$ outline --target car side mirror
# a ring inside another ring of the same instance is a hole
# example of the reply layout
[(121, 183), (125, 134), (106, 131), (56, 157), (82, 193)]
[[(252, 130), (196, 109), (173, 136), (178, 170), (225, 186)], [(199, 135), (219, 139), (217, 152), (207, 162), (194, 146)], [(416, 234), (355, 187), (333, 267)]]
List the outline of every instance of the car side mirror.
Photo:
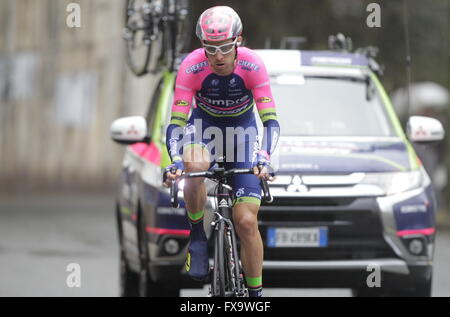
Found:
[(444, 139), (445, 133), (442, 123), (438, 120), (433, 118), (421, 116), (413, 116), (409, 118), (407, 125), (407, 133), (409, 140), (415, 143), (428, 143), (440, 141)]
[(127, 145), (136, 143), (141, 142), (150, 142), (150, 137), (147, 132), (147, 123), (144, 117), (140, 116), (131, 116), (129, 117), (125, 117), (114, 120), (110, 128), (110, 135), (113, 140), (118, 143)]

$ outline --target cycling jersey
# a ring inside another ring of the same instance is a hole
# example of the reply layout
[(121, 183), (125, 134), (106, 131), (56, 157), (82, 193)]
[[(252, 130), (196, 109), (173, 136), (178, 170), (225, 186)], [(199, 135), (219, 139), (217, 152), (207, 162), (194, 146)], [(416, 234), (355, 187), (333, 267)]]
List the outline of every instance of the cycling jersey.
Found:
[(237, 50), (237, 57), (234, 72), (227, 76), (220, 76), (214, 73), (210, 67), (203, 48), (198, 49), (189, 54), (181, 64), (177, 76), (171, 119), (167, 130), (166, 139), (167, 147), (172, 160), (181, 157), (183, 146), (186, 142), (182, 142), (183, 137), (186, 133), (185, 129), (179, 129), (186, 126), (192, 105), (194, 105), (190, 120), (194, 118), (204, 120), (209, 127), (213, 123), (222, 129), (228, 127), (241, 127), (245, 129), (252, 125), (255, 119), (253, 110), (255, 103), (264, 128), (264, 132), (261, 149), (267, 158), (274, 151), (279, 135), (279, 126), (276, 115), (275, 106), (266, 69), (261, 59), (251, 50), (240, 46)]
[[(180, 67), (177, 76), (171, 119), (167, 131), (166, 140), (169, 153), (173, 161), (181, 159), (183, 148), (190, 145), (200, 145), (206, 147), (211, 155), (214, 165), (214, 158), (218, 156), (225, 156), (225, 169), (238, 168), (251, 168), (256, 160), (257, 152), (261, 152), (267, 160), (275, 148), (279, 134), (279, 126), (276, 115), (275, 106), (266, 69), (260, 58), (251, 50), (247, 48), (238, 48), (234, 72), (227, 76), (220, 76), (211, 71), (204, 49), (202, 48), (194, 51), (186, 57)], [(260, 180), (253, 175), (233, 175), (231, 182), (235, 199), (234, 203), (250, 203), (259, 204), (261, 199)], [(254, 110), (255, 103), (264, 127), (262, 144), (260, 145)], [(191, 105), (195, 105), (190, 116)]]

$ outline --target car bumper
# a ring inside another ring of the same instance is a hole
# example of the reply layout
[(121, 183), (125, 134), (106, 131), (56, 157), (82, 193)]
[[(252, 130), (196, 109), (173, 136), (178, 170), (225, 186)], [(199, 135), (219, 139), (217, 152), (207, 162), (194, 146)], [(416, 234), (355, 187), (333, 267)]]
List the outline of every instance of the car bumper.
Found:
[(264, 261), (263, 270), (264, 286), (269, 287), (298, 288), (354, 288), (367, 286), (368, 279), (372, 278), (376, 270), (378, 270), (382, 287), (406, 287), (414, 285), (417, 281), (427, 279), (431, 277), (432, 269), (432, 263), (427, 261), (413, 265), (408, 265), (405, 261), (393, 258), (388, 258), (384, 259), (337, 261)]
[(380, 271), (398, 274), (408, 275), (409, 273), (408, 265), (404, 261), (396, 259), (376, 259), (372, 260), (361, 260), (339, 261), (265, 261), (263, 265), (263, 270), (287, 270), (310, 271), (323, 271), (328, 270), (332, 271), (349, 270), (347, 271), (356, 270), (367, 270), (374, 267), (380, 268)]

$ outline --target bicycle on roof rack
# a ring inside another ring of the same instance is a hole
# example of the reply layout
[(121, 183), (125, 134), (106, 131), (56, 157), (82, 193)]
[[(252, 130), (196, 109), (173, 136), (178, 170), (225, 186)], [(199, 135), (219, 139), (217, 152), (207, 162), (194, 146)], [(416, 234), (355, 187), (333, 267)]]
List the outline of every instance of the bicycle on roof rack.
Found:
[[(217, 183), (215, 194), (217, 201), (217, 209), (214, 213), (214, 218), (211, 223), (214, 241), (213, 263), (211, 273), (211, 284), (209, 292), (209, 296), (214, 297), (248, 297), (248, 291), (245, 286), (243, 270), (239, 258), (239, 254), (237, 244), (236, 233), (231, 219), (232, 205), (232, 188), (228, 183), (228, 177), (239, 174), (253, 174), (253, 169), (235, 169), (225, 170), (223, 162), (218, 162), (218, 167), (208, 171), (188, 173), (183, 174), (178, 180), (173, 182), (170, 191), (171, 203), (173, 207), (178, 208), (178, 183), (182, 178), (205, 177)], [(273, 201), (267, 181), (262, 180), (261, 184), (263, 192), (263, 198), (268, 204)]]
[(123, 36), (126, 42), (126, 57), (127, 63), (131, 71), (137, 76), (142, 76), (149, 72), (155, 73), (163, 69), (171, 71), (174, 69), (175, 60), (188, 43), (191, 23), (189, 5), (189, 0), (127, 0), (126, 6), (125, 25)]

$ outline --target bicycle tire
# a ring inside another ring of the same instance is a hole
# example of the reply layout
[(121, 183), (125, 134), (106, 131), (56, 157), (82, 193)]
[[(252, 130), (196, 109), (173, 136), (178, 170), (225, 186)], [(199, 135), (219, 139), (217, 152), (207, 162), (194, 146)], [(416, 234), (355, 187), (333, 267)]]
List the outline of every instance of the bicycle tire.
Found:
[[(142, 43), (145, 47), (142, 53), (142, 60), (137, 60), (135, 49), (135, 41), (136, 33), (140, 32), (144, 33), (146, 31), (142, 30), (133, 32), (131, 39), (126, 39), (126, 61), (129, 68), (135, 75), (139, 77), (144, 75), (148, 73), (148, 67), (152, 53), (152, 44), (148, 44)], [(127, 0), (125, 11), (125, 24), (128, 29), (128, 25), (130, 17), (129, 11), (134, 7), (136, 0)]]
[(235, 288), (235, 293), (239, 296), (245, 296), (245, 285), (243, 276), (243, 272), (240, 260), (238, 247), (237, 244), (237, 238), (236, 233), (233, 228), (233, 230), (231, 230), (231, 239), (233, 255), (235, 267), (234, 268), (235, 283), (236, 290)]
[(191, 40), (192, 30), (193, 27), (192, 12), (190, 8), (190, 0), (176, 0), (175, 18), (172, 22), (172, 39), (173, 47), (171, 64), (169, 65), (169, 69), (172, 70), (174, 69), (177, 58), (181, 55), (183, 51), (187, 50)]
[[(225, 229), (224, 237), (225, 237), (224, 241), (225, 251), (224, 249), (225, 257), (224, 268), (225, 274), (224, 278), (225, 290), (225, 294), (229, 295), (236, 294), (237, 290), (237, 278), (235, 269), (237, 264), (236, 259), (236, 253), (233, 247), (232, 237), (232, 233), (231, 233), (229, 228)], [(228, 237), (228, 232), (230, 233), (230, 237)]]
[(217, 225), (217, 228), (214, 232), (214, 266), (213, 270), (212, 291), (212, 296), (216, 297), (217, 296), (221, 297), (225, 297), (225, 270), (224, 263), (225, 265), (224, 252), (224, 223), (220, 221)]
[[(190, 43), (193, 30), (193, 23), (191, 5), (189, 0), (178, 0), (177, 2), (176, 13), (177, 11), (175, 23), (176, 27), (175, 38), (176, 49), (175, 50), (177, 55), (181, 53), (184, 50), (188, 49), (188, 46)], [(182, 14), (182, 11), (185, 11), (185, 14), (183, 18), (181, 18)]]
[[(179, 0), (172, 2), (170, 2), (175, 0), (164, 0), (164, 13), (166, 17), (170, 17), (173, 18), (162, 22), (162, 41), (161, 45), (162, 49), (159, 53), (158, 64), (160, 68), (164, 68), (169, 71), (173, 71), (175, 67), (175, 63), (177, 58), (185, 48), (188, 39), (190, 40), (191, 29), (190, 27), (192, 23), (190, 15), (191, 14), (189, 2), (188, 0)], [(180, 15), (184, 9), (186, 14), (182, 19)], [(173, 13), (168, 11), (172, 5)]]
[[(162, 40), (161, 43), (161, 49), (158, 53), (157, 63), (156, 67), (156, 71), (160, 70), (164, 68), (172, 72), (176, 57), (174, 48), (175, 46), (175, 41), (173, 21), (170, 20), (171, 12), (169, 12), (169, 8), (171, 5), (170, 0), (163, 0), (164, 6), (163, 12), (166, 19), (161, 21), (160, 31)], [(174, 19), (176, 18), (172, 12), (172, 16)]]

